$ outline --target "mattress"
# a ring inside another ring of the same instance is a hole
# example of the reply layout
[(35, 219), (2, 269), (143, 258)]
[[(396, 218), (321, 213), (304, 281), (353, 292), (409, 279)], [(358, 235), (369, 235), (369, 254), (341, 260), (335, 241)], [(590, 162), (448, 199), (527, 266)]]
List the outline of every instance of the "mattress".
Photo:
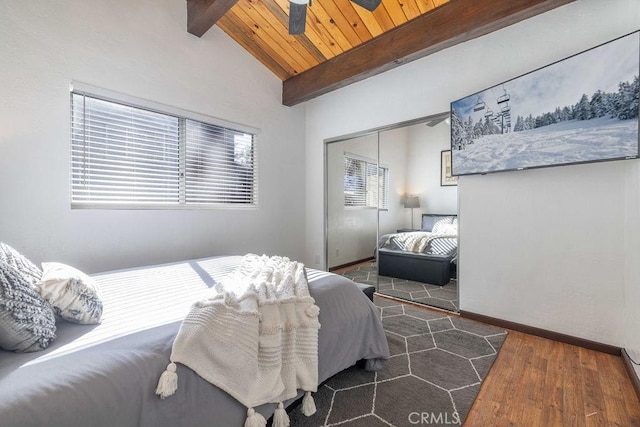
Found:
[[(225, 392), (202, 379), (187, 367), (178, 364), (178, 392), (166, 399), (160, 399), (154, 392), (159, 376), (166, 367), (173, 341), (182, 320), (193, 302), (238, 264), (242, 256), (210, 258), (110, 272), (93, 275), (101, 287), (104, 304), (103, 322), (99, 325), (76, 325), (59, 320), (56, 341), (43, 352), (22, 354), (0, 351), (0, 424), (5, 427), (45, 426), (242, 426), (246, 418), (247, 409)], [(390, 354), (376, 308), (354, 283), (342, 276), (307, 268), (310, 292), (320, 309), (319, 354), (318, 371), (320, 383), (364, 358), (370, 370), (379, 367)], [(268, 404), (255, 408), (267, 418), (273, 414), (276, 405)]]

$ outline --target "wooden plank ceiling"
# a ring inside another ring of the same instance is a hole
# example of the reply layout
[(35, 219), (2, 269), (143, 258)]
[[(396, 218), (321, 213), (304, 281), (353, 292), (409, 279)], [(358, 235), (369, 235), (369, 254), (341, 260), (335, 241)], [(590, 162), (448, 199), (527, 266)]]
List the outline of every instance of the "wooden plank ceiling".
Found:
[(283, 105), (294, 105), (378, 73), (453, 45), (504, 27), (575, 0), (384, 0), (372, 13), (348, 0), (313, 0), (307, 10), (306, 29), (303, 35), (288, 35), (289, 0), (187, 0), (188, 31), (200, 37), (215, 23), (232, 38), (283, 81)]

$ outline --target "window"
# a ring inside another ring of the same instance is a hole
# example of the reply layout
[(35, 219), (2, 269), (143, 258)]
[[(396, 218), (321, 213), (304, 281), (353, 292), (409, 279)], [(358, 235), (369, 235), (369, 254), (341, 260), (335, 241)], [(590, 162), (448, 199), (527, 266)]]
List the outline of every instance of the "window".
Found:
[(364, 207), (384, 209), (388, 209), (388, 168), (382, 167), (378, 167), (375, 162), (354, 157), (349, 155), (345, 155), (344, 186), (344, 207)]
[(210, 206), (255, 207), (257, 203), (257, 186), (255, 134), (184, 117), (99, 98), (82, 93), (72, 93), (71, 202), (73, 207), (206, 207)]

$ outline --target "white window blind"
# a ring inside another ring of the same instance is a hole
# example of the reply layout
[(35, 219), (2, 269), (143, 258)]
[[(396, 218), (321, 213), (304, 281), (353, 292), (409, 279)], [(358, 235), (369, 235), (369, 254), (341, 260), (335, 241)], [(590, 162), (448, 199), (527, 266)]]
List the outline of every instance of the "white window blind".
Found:
[(349, 207), (364, 207), (384, 209), (388, 209), (388, 168), (378, 167), (376, 163), (370, 162), (363, 159), (345, 155), (344, 184), (344, 206)]
[(257, 197), (256, 191), (257, 187), (256, 176), (254, 169), (255, 162), (253, 144), (253, 135), (213, 125), (192, 120), (186, 120), (186, 202), (196, 204), (202, 203), (233, 204), (252, 203)]
[(160, 112), (77, 93), (72, 93), (72, 108), (71, 187), (72, 207), (174, 207), (194, 205), (201, 206), (255, 206), (257, 202), (257, 183), (255, 143), (253, 134)]

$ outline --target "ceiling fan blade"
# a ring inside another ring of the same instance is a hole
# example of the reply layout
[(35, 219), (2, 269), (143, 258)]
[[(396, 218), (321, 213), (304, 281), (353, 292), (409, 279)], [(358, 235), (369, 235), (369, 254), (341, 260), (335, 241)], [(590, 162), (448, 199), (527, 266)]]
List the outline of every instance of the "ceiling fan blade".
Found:
[(381, 0), (350, 0), (352, 1), (358, 5), (370, 11), (374, 11), (381, 2)]
[(441, 122), (446, 120), (446, 117), (441, 117), (443, 118), (439, 118), (431, 120), (426, 123), (428, 127), (433, 127), (441, 123)]
[(307, 11), (307, 2), (302, 3), (298, 3), (294, 1), (290, 1), (289, 26), (289, 34), (294, 35), (299, 34), (303, 34), (305, 30), (306, 17)]
[(433, 127), (441, 123), (441, 122), (445, 121), (448, 126), (450, 123), (450, 117), (449, 113), (444, 113), (446, 114), (441, 114), (433, 117), (428, 121), (426, 122), (426, 126)]

